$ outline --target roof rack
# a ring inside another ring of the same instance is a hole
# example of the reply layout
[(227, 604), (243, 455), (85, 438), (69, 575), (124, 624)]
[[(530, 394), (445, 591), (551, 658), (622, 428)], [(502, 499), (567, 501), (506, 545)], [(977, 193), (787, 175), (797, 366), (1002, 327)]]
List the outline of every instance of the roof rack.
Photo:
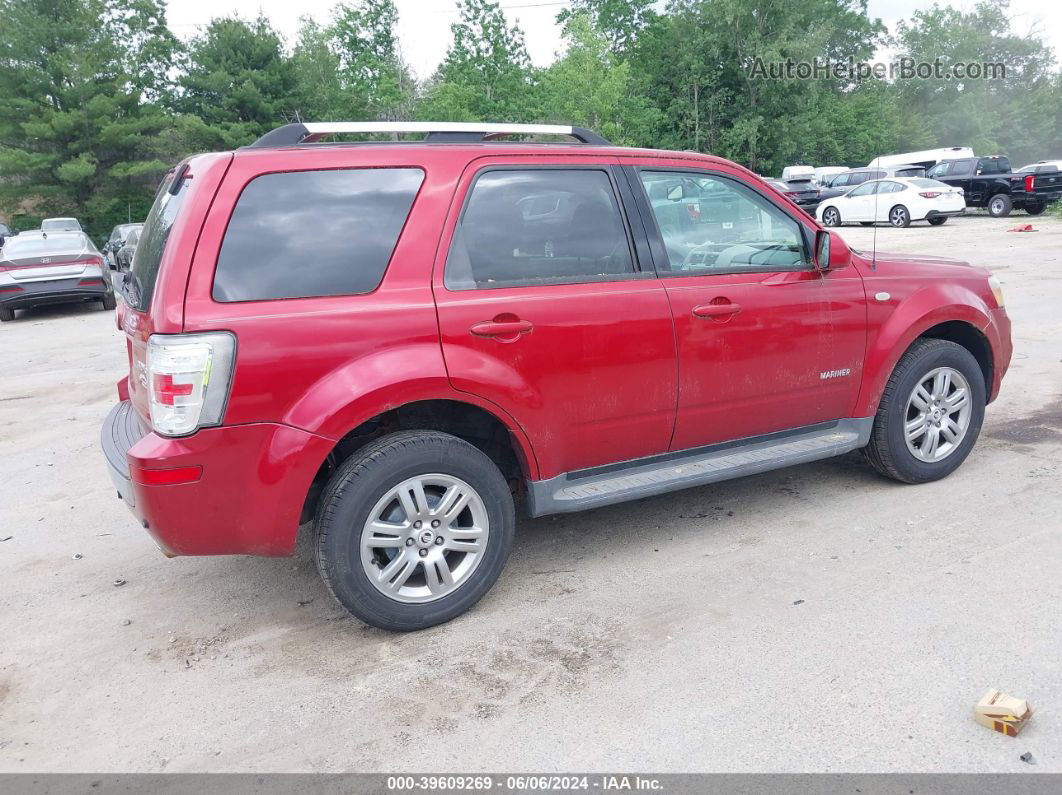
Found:
[(611, 145), (608, 140), (588, 129), (566, 125), (450, 122), (326, 122), (322, 123), (292, 123), (274, 129), (251, 144), (251, 148), (290, 146), (317, 141), (328, 136), (340, 134), (367, 134), (426, 133), (425, 142), (478, 142), (494, 140), (509, 135), (562, 135), (571, 137), (584, 144)]

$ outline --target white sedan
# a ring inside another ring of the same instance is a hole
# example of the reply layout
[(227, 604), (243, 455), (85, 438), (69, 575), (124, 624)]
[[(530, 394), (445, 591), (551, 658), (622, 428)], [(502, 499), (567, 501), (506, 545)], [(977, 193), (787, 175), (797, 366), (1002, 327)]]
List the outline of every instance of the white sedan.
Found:
[(914, 177), (881, 179), (865, 182), (842, 196), (827, 199), (818, 206), (816, 216), (824, 226), (836, 226), (850, 222), (858, 222), (866, 226), (885, 221), (895, 227), (908, 227), (912, 221), (926, 220), (930, 225), (942, 225), (950, 216), (964, 214), (966, 205), (963, 190), (932, 179)]

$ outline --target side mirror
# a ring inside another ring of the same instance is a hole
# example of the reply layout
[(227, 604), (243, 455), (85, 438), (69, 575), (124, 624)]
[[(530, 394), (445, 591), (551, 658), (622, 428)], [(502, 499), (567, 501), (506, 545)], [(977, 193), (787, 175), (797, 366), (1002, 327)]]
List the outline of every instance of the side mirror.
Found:
[(820, 230), (816, 233), (815, 246), (815, 266), (819, 271), (837, 270), (851, 265), (851, 251), (841, 236), (835, 232), (827, 230)]

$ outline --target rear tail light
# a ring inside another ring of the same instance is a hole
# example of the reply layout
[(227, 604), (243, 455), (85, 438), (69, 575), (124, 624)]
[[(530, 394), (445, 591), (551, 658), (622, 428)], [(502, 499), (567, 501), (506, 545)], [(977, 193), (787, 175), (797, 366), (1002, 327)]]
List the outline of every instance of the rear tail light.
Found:
[(1031, 174), (1024, 177), (1024, 188), (1026, 192), (1034, 192), (1034, 185), (1035, 175)]
[(24, 288), (17, 286), (7, 285), (9, 286), (0, 286), (0, 293), (10, 293), (23, 292)]
[(939, 192), (928, 191), (919, 193), (921, 197), (929, 199), (935, 198), (943, 194)]
[(95, 277), (93, 278), (84, 278), (78, 281), (78, 286), (101, 286), (105, 284), (104, 280), (101, 278)]
[(168, 436), (188, 435), (203, 427), (215, 426), (221, 423), (231, 384), (236, 344), (235, 337), (226, 331), (196, 334), (156, 335), (149, 336), (147, 350), (147, 370), (151, 422), (155, 432)]

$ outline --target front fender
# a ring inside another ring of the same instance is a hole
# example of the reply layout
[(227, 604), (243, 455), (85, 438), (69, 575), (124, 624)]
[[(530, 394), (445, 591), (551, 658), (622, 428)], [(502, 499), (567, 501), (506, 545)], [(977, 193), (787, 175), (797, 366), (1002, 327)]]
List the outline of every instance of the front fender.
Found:
[[(992, 322), (989, 308), (978, 294), (961, 284), (942, 281), (925, 286), (893, 307), (873, 338), (869, 340), (864, 362), (864, 377), (853, 416), (864, 417), (875, 415), (887, 383), (900, 358), (913, 342), (934, 326), (947, 322), (960, 321), (974, 327), (984, 334)], [(888, 305), (878, 304), (879, 308), (889, 311)], [(871, 317), (871, 330), (875, 326)]]

